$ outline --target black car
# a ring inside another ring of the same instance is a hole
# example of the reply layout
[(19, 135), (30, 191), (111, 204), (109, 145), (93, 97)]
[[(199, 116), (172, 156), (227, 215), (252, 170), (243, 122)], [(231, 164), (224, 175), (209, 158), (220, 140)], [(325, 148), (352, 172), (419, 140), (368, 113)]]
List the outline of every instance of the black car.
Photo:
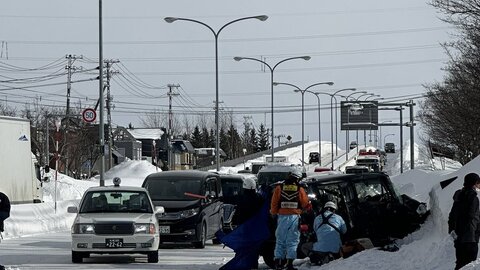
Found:
[(307, 193), (312, 203), (313, 213), (305, 214), (302, 219), (310, 228), (316, 215), (327, 201), (334, 201), (338, 207), (337, 214), (341, 215), (347, 224), (347, 233), (344, 238), (344, 242), (360, 238), (369, 238), (375, 246), (383, 246), (389, 244), (392, 239), (402, 238), (419, 228), (429, 214), (425, 203), (419, 202), (406, 195), (397, 195), (389, 176), (383, 173), (365, 173), (361, 174), (316, 175), (309, 177), (301, 182), (306, 186)]
[(154, 205), (164, 207), (165, 213), (157, 216), (159, 224), (161, 243), (168, 242), (191, 242), (197, 248), (204, 248), (206, 240), (212, 239), (215, 244), (219, 243), (215, 238), (215, 233), (223, 227), (223, 216), (222, 187), (219, 175), (215, 173), (192, 170), (188, 171), (169, 171), (154, 173), (147, 176), (142, 185), (142, 187), (146, 188), (149, 192)]
[[(343, 242), (347, 242), (363, 238), (369, 238), (376, 247), (386, 247), (395, 239), (402, 238), (418, 229), (425, 220), (429, 214), (425, 203), (419, 202), (405, 195), (397, 195), (390, 179), (385, 173), (371, 173), (353, 174), (318, 175), (312, 175), (301, 181), (301, 184), (305, 189), (312, 204), (312, 211), (305, 212), (300, 216), (301, 227), (308, 229), (302, 231), (297, 253), (298, 259), (307, 257), (301, 251), (302, 244), (314, 240), (313, 221), (328, 200), (336, 203), (338, 207), (337, 214), (341, 215), (347, 224), (347, 234), (342, 238)], [(274, 236), (270, 240), (265, 242), (260, 252), (266, 264), (273, 267), (273, 250), (275, 246), (275, 240)], [(271, 230), (274, 235), (275, 225), (273, 221)]]
[(310, 152), (309, 155), (309, 164), (312, 164), (313, 162), (317, 162), (318, 164), (319, 160), (319, 153), (317, 152)]
[(384, 147), (384, 151), (387, 153), (395, 153), (395, 144), (393, 143), (385, 143)]

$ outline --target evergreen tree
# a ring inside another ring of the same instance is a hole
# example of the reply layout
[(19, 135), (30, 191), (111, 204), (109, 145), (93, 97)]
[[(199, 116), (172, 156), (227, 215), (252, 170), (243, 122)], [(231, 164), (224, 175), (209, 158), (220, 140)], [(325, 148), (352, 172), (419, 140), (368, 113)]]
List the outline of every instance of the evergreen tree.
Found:
[(214, 129), (210, 129), (210, 134), (208, 142), (209, 147), (215, 148), (216, 146), (216, 137)]
[(251, 129), (250, 130), (249, 135), (247, 143), (247, 152), (252, 153), (258, 152), (258, 142), (256, 130), (253, 128)]
[(207, 148), (212, 147), (209, 142), (211, 141), (211, 138), (207, 128), (205, 126), (203, 129), (202, 127), (201, 137), (202, 139), (200, 145), (201, 143), (201, 147)]
[(258, 141), (257, 147), (258, 151), (262, 151), (270, 149), (269, 138), (269, 132), (268, 132), (263, 124), (261, 124), (258, 131), (258, 137), (257, 135)]
[(231, 126), (230, 124), (230, 129), (228, 130), (227, 135), (229, 147), (229, 152), (228, 152), (231, 159), (237, 158), (243, 154), (242, 151), (242, 146), (240, 137), (237, 130), (233, 124)]
[(227, 159), (231, 159), (230, 151), (231, 147), (229, 141), (228, 135), (227, 134), (223, 128), (221, 128), (220, 131), (220, 148), (228, 155)]
[(196, 148), (200, 148), (203, 147), (202, 140), (203, 142), (202, 134), (198, 125), (196, 126), (195, 126), (194, 130), (191, 135), (190, 140), (191, 144)]

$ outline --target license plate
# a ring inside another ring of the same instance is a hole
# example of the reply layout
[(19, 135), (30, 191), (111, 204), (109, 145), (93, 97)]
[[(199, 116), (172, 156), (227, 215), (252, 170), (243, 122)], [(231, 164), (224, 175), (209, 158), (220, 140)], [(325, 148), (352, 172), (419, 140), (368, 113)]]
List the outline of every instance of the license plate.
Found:
[(115, 238), (113, 239), (106, 239), (105, 247), (106, 246), (108, 248), (119, 248), (123, 247), (123, 239)]
[(159, 226), (159, 232), (162, 234), (169, 234), (170, 232), (170, 226)]

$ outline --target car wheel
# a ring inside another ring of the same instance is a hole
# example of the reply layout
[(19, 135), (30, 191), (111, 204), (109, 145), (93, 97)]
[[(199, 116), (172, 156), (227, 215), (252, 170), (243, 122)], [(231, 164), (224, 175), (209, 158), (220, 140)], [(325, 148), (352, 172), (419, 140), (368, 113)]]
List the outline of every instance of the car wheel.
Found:
[(193, 242), (194, 247), (200, 249), (201, 249), (205, 248), (206, 236), (206, 225), (203, 221), (201, 228), (199, 237), (200, 237), (199, 241), (197, 242)]
[[(216, 237), (215, 236), (212, 240), (212, 243), (216, 245), (221, 244), (221, 241)], [(224, 232), (223, 227), (224, 221), (222, 218), (220, 221), (220, 225), (218, 230)]]
[(72, 262), (75, 263), (82, 263), (83, 261), (83, 257), (84, 257), (82, 253), (80, 252), (72, 251)]
[(158, 251), (155, 251), (147, 253), (148, 263), (158, 263), (159, 259), (158, 255), (159, 257)]

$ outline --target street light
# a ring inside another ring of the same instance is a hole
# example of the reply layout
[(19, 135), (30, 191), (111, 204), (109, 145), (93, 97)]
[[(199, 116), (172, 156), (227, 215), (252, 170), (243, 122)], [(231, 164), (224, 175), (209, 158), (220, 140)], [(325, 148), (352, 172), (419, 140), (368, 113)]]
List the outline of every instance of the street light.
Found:
[[(348, 154), (350, 150), (349, 139), (349, 130), (347, 127), (346, 136), (346, 145), (345, 143), (346, 151), (346, 162), (348, 159)], [(359, 92), (354, 92), (349, 95), (345, 96), (341, 96), (346, 98), (345, 99), (348, 103), (349, 98), (353, 95), (356, 94), (365, 94), (368, 92), (366, 91), (357, 91)], [(358, 139), (357, 141), (357, 146), (358, 144)], [(357, 149), (358, 151), (358, 146)]]
[[(366, 96), (365, 100), (369, 97), (373, 96), (377, 96), (375, 94), (371, 93), (367, 93), (362, 95), (361, 95), (356, 98), (356, 101), (358, 101), (361, 97)], [(366, 131), (364, 128), (363, 132), (364, 130), (364, 141), (365, 147), (367, 146), (366, 137)], [(358, 129), (357, 131), (357, 144), (358, 142)], [(357, 150), (358, 152), (358, 147)]]
[(229, 22), (225, 24), (216, 31), (206, 23), (197, 20), (185, 18), (171, 17), (165, 17), (164, 20), (168, 23), (172, 23), (176, 21), (187, 21), (199, 24), (204, 26), (210, 30), (213, 34), (215, 39), (215, 68), (216, 88), (215, 111), (216, 138), (215, 156), (216, 162), (216, 170), (218, 171), (220, 170), (219, 147), (220, 143), (219, 132), (219, 99), (218, 66), (218, 37), (221, 31), (227, 26), (240, 21), (251, 19), (257, 19), (261, 21), (264, 21), (268, 19), (268, 16), (264, 15), (257, 16), (253, 16), (240, 18)]
[(384, 136), (383, 142), (385, 143), (387, 137), (389, 136), (393, 136), (396, 134), (388, 134)]
[(278, 65), (279, 65), (284, 62), (296, 59), (302, 59), (306, 61), (310, 60), (312, 58), (309, 56), (300, 56), (298, 57), (292, 57), (284, 59), (276, 63), (273, 67), (271, 66), (266, 62), (259, 59), (247, 57), (234, 57), (234, 61), (249, 60), (259, 62), (263, 64), (269, 68), (271, 75), (271, 143), (272, 141), (271, 157), (272, 163), (274, 160), (274, 109), (273, 88), (274, 84), (273, 77), (274, 71)]
[[(344, 88), (346, 89), (341, 89), (335, 92), (331, 95), (331, 120), (333, 125), (333, 98), (334, 100), (335, 98), (335, 142), (336, 148), (335, 146), (336, 151), (335, 152), (336, 154), (334, 155), (338, 156), (338, 146), (337, 148), (338, 143), (337, 136), (338, 134), (337, 129), (338, 131), (337, 120), (337, 100), (335, 96), (337, 94), (341, 92), (348, 91), (356, 91), (356, 88)], [(331, 135), (332, 139), (331, 151), (333, 152), (333, 126), (332, 127)], [(333, 158), (332, 159), (332, 171), (333, 169)], [(333, 153), (332, 154), (332, 158), (333, 157)]]
[(380, 95), (376, 94), (371, 94), (371, 95), (365, 98), (365, 102), (366, 101), (370, 98), (375, 97), (380, 97)]
[[(391, 122), (389, 123), (393, 122), (390, 120), (386, 120), (388, 121), (382, 121), (379, 125), (379, 130), (380, 128), (379, 132), (379, 136), (380, 140), (382, 139), (382, 125), (383, 123), (387, 123)], [(382, 141), (381, 140), (380, 142), (380, 146), (383, 147), (382, 145)]]
[[(322, 85), (330, 85), (330, 86), (334, 84), (333, 82), (322, 82), (313, 84), (309, 86), (302, 90), (298, 86), (288, 83), (286, 83), (274, 82), (273, 85), (285, 85), (290, 86), (296, 88), (293, 92), (300, 92), (302, 95), (302, 165), (303, 167), (305, 163), (304, 160), (304, 113), (304, 93), (310, 90), (307, 90), (315, 86)], [(321, 152), (320, 151), (319, 154), (319, 158), (321, 154)], [(319, 164), (320, 162), (320, 157), (319, 159)], [(320, 121), (319, 124), (320, 126)]]

